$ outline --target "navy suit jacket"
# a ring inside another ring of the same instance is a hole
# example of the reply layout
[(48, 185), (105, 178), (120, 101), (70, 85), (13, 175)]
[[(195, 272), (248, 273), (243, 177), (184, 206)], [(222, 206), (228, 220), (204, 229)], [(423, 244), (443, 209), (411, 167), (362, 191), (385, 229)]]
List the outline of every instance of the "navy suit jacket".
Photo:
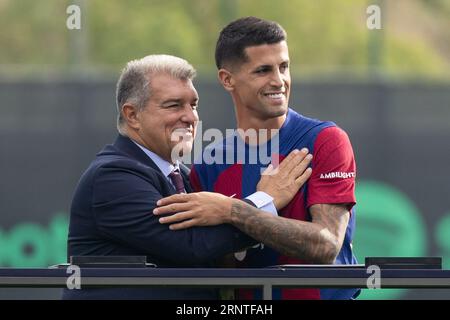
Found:
[[(254, 243), (250, 238), (231, 225), (224, 225), (209, 227), (196, 227), (178, 231), (170, 231), (167, 225), (160, 224), (157, 217), (152, 214), (158, 200), (162, 198), (175, 194), (175, 190), (151, 159), (129, 138), (119, 135), (113, 145), (108, 145), (99, 153), (82, 176), (77, 186), (71, 206), (68, 245), (68, 256), (95, 255), (147, 255), (147, 261), (155, 264), (159, 267), (211, 267), (218, 258)], [(98, 289), (64, 290), (63, 299), (204, 299), (217, 298), (217, 290), (205, 289), (141, 288), (116, 288), (112, 289)], [(187, 192), (192, 192), (188, 179), (188, 169), (182, 165), (182, 174)]]

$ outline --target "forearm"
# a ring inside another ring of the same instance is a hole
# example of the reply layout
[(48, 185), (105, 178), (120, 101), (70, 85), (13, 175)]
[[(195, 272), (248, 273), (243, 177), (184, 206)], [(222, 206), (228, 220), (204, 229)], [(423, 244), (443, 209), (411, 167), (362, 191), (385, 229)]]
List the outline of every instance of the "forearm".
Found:
[(232, 205), (231, 214), (231, 223), (245, 233), (277, 251), (285, 255), (315, 263), (322, 263), (329, 264), (333, 263), (338, 253), (339, 246), (337, 238), (326, 228), (316, 223), (300, 221), (296, 220), (277, 217), (263, 213), (259, 210), (241, 201), (235, 200)]

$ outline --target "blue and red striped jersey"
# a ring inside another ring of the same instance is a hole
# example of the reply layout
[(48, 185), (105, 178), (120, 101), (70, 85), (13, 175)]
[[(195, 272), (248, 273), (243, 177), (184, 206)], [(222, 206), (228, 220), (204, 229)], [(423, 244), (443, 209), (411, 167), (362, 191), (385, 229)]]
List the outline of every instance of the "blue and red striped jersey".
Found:
[[(265, 144), (251, 145), (244, 142), (239, 134), (235, 132), (224, 139), (205, 148), (201, 159), (197, 159), (192, 168), (190, 178), (194, 190), (218, 192), (228, 196), (235, 195), (242, 199), (255, 192), (262, 172), (276, 156), (280, 162), (294, 149), (308, 148), (313, 155), (311, 165), (313, 172), (309, 180), (299, 191), (288, 205), (278, 212), (279, 216), (304, 221), (312, 221), (307, 208), (315, 204), (347, 204), (351, 214), (342, 248), (336, 260), (335, 264), (353, 264), (357, 263), (352, 251), (352, 239), (355, 227), (355, 185), (356, 167), (351, 143), (346, 133), (332, 122), (326, 122), (305, 117), (289, 108), (286, 119), (277, 136)], [(264, 267), (283, 264), (308, 264), (309, 262), (285, 256), (266, 246), (261, 244), (236, 255), (237, 267)], [(273, 299), (347, 299), (352, 297), (359, 289), (274, 289)], [(239, 290), (238, 299), (259, 299), (263, 296), (261, 290), (248, 290)]]

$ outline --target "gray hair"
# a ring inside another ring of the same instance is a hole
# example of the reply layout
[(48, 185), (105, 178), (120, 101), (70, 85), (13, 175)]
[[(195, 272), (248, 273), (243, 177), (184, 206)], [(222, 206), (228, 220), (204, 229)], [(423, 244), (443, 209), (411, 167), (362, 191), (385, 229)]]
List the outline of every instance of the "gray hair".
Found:
[(123, 129), (124, 119), (122, 115), (122, 106), (126, 103), (132, 104), (140, 111), (144, 109), (151, 95), (151, 86), (152, 77), (158, 74), (167, 74), (176, 79), (187, 80), (193, 80), (196, 74), (195, 68), (185, 60), (181, 58), (169, 55), (150, 55), (143, 58), (128, 62), (124, 69), (123, 69), (116, 86), (116, 101), (118, 114), (117, 119), (117, 129), (122, 135), (126, 135)]

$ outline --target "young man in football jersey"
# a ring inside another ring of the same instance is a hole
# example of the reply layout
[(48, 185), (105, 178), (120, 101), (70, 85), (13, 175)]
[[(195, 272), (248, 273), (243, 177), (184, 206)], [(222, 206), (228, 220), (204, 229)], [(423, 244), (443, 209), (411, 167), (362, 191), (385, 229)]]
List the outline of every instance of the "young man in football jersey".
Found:
[[(285, 264), (356, 264), (352, 249), (352, 239), (355, 227), (355, 183), (356, 167), (352, 147), (347, 134), (333, 123), (307, 118), (288, 107), (291, 83), (290, 64), (286, 32), (278, 23), (249, 16), (232, 22), (221, 31), (217, 42), (215, 56), (219, 79), (225, 90), (229, 92), (233, 100), (239, 130), (213, 147), (224, 154), (238, 154), (243, 147), (247, 155), (263, 147), (280, 162), (293, 150), (307, 148), (313, 156), (311, 177), (287, 206), (280, 208), (274, 203), (278, 214), (266, 214), (231, 198), (227, 198), (229, 210), (211, 210), (215, 192), (242, 198), (257, 191), (257, 184), (266, 165), (258, 159), (258, 163), (248, 163), (248, 157), (244, 156), (244, 160), (231, 163), (205, 163), (204, 159), (193, 166), (190, 176), (191, 183), (196, 191), (209, 191), (188, 195), (178, 195), (162, 199), (155, 213), (163, 216), (160, 223), (168, 223), (175, 230), (198, 225), (232, 224), (262, 244), (235, 255), (237, 267), (262, 267)], [(282, 299), (350, 299), (357, 295), (359, 289), (275, 289), (272, 297)], [(261, 290), (239, 290), (238, 299), (256, 299), (261, 297)], [(241, 134), (249, 130), (267, 133), (259, 136), (255, 144)], [(167, 217), (175, 208), (178, 213)], [(285, 187), (278, 181), (280, 190)], [(272, 166), (265, 172), (270, 174)]]

